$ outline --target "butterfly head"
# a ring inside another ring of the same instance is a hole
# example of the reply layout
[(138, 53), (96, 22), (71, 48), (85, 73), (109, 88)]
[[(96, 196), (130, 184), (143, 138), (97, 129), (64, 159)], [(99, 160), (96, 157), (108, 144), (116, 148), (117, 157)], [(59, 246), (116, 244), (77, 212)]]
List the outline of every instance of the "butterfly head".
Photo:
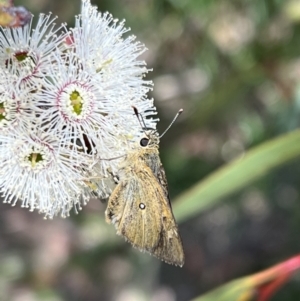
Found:
[(154, 148), (158, 148), (159, 142), (159, 137), (158, 133), (154, 130), (148, 130), (144, 132), (145, 134), (145, 135), (140, 141), (140, 146), (143, 147)]
[(150, 148), (158, 148), (159, 143), (159, 139), (165, 134), (176, 120), (183, 111), (183, 109), (180, 109), (175, 116), (173, 120), (164, 132), (159, 136), (159, 135), (156, 130), (152, 129), (153, 130), (148, 130), (145, 122), (142, 116), (139, 112), (137, 108), (133, 106), (134, 113), (136, 116), (144, 132), (145, 136), (140, 141), (140, 146)]

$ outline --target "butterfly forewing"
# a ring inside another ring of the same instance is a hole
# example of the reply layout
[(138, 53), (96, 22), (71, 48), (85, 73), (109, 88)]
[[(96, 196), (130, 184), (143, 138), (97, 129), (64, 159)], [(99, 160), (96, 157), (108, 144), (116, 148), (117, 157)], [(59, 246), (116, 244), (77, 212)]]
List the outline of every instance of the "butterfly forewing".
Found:
[[(151, 171), (147, 166), (146, 169), (139, 177), (131, 177), (127, 180), (120, 182), (110, 198), (106, 212), (107, 219), (112, 221), (117, 229), (117, 233), (124, 236), (134, 247), (151, 252), (155, 248), (159, 241), (160, 230), (162, 227), (162, 221), (160, 217), (160, 203), (153, 201), (149, 201), (149, 194), (154, 194), (155, 192), (151, 185), (149, 178)], [(144, 188), (146, 183), (147, 190)]]

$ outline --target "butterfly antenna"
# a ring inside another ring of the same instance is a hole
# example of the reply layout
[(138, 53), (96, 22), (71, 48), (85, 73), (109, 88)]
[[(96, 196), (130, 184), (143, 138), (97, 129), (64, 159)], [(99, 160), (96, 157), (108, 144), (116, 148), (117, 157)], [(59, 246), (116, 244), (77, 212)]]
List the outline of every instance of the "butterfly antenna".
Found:
[(146, 128), (147, 129), (146, 125), (142, 116), (138, 111), (138, 109), (134, 106), (132, 106), (133, 109), (135, 114), (137, 117), (142, 129), (143, 129), (144, 132)]
[(183, 111), (183, 109), (180, 109), (175, 116), (170, 124), (166, 129), (160, 136), (159, 138), (163, 137), (165, 134), (170, 128), (174, 123)]

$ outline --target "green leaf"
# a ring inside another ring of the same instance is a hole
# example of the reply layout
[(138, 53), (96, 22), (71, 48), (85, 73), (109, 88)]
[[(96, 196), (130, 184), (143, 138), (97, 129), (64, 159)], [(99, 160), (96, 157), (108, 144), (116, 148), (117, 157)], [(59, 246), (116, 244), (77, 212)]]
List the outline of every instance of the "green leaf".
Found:
[(234, 280), (197, 298), (191, 301), (244, 301), (258, 300), (270, 300), (270, 297), (288, 281), (292, 275), (294, 273), (298, 271), (300, 267), (300, 256), (299, 254), (263, 271), (252, 275)]
[(218, 170), (185, 192), (176, 199), (173, 204), (173, 209), (177, 222), (182, 222), (193, 216), (198, 214), (208, 207), (214, 205), (223, 198), (239, 190), (255, 180), (270, 172), (275, 168), (285, 164), (294, 160), (300, 156), (300, 131), (298, 130), (262, 144), (255, 148), (250, 150), (241, 158), (237, 159)]
[(248, 301), (253, 300), (252, 298), (255, 292), (248, 283), (247, 281), (242, 280), (238, 279), (228, 283), (214, 290), (213, 291), (192, 300), (190, 301), (244, 301)]

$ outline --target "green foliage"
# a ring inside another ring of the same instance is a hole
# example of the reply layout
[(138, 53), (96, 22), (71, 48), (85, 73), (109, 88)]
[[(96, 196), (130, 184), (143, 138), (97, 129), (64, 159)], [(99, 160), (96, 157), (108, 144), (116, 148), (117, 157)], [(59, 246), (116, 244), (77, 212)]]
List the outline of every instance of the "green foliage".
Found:
[(243, 156), (216, 171), (190, 189), (184, 192), (173, 204), (173, 208), (177, 221), (181, 222), (193, 217), (223, 198), (247, 185), (270, 172), (275, 168), (294, 160), (300, 157), (300, 131), (298, 130), (284, 136), (265, 143), (248, 152)]

